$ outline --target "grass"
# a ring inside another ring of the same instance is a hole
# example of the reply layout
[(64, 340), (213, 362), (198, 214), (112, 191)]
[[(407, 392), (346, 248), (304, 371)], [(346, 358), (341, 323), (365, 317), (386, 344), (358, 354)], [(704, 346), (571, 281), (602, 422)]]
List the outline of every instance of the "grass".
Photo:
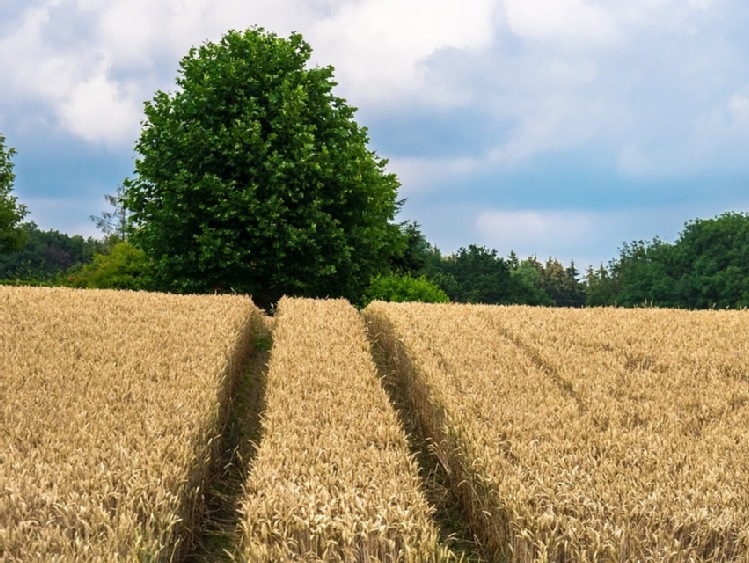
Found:
[(268, 363), (272, 346), (272, 320), (266, 317), (263, 321), (265, 325), (256, 332), (254, 347), (246, 368), (240, 377), (232, 394), (229, 415), (222, 435), (221, 454), (213, 471), (199, 528), (190, 550), (185, 559), (185, 563), (207, 563), (217, 561), (234, 561), (241, 533), (239, 526), (240, 514), (239, 510), (243, 493), (243, 488), (253, 462), (262, 434), (261, 417), (264, 413)]

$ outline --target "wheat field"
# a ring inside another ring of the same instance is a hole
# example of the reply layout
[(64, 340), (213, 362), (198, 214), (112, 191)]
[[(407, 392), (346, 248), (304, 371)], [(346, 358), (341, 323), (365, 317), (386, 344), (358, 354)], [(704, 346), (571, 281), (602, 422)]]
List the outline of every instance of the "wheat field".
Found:
[(413, 405), (450, 472), (472, 524), (485, 543), (491, 560), (530, 561), (745, 561), (749, 559), (749, 378), (746, 336), (749, 316), (743, 311), (706, 312), (594, 309), (582, 310), (454, 305), (391, 304), (373, 303), (364, 311), (370, 331), (410, 394)]
[(202, 500), (202, 488), (221, 429), (232, 382), (246, 360), (259, 311), (248, 298), (229, 296), (179, 296), (110, 291), (0, 287), (0, 478), (0, 561), (177, 561), (183, 553)]
[(283, 298), (279, 304), (268, 376), (262, 440), (248, 479), (242, 511), (243, 539), (241, 555), (245, 561), (270, 562), (280, 561), (423, 562), (438, 560), (437, 532), (431, 518), (431, 510), (421, 493), (416, 464), (410, 457), (405, 435), (378, 379), (361, 317), (349, 302)]
[(259, 441), (240, 498), (227, 499), (239, 518), (233, 545), (224, 552), (238, 561), (425, 562), (459, 560), (440, 537), (441, 523), (425, 497), (429, 468), (419, 467), (380, 377), (395, 381), (427, 442), (449, 477), (447, 483), (487, 562), (749, 561), (749, 312), (741, 311), (622, 310), (373, 303), (360, 313), (344, 300), (281, 299), (274, 320), (266, 319), (246, 296), (185, 296), (111, 291), (0, 287), (0, 508), (0, 561), (183, 561), (199, 521), (205, 491), (222, 472), (213, 472), (230, 402), (243, 400), (234, 390), (258, 336), (270, 322), (274, 339), (263, 381), (265, 394), (257, 408)]

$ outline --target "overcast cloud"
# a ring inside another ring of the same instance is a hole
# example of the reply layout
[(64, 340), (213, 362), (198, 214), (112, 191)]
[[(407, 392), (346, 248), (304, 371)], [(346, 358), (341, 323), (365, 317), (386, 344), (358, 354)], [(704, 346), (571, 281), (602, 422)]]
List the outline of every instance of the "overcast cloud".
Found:
[(685, 221), (749, 207), (749, 4), (739, 0), (373, 0), (275, 0), (271, 2), (230, 0), (4, 0), (0, 5), (0, 131), (18, 151), (16, 192), (40, 227), (95, 235), (89, 216), (103, 210), (104, 200), (133, 169), (133, 145), (139, 134), (143, 103), (158, 89), (173, 90), (179, 60), (193, 46), (219, 39), (225, 31), (259, 25), (283, 36), (299, 30), (314, 49), (314, 63), (335, 66), (339, 94), (359, 108), (358, 121), (369, 128), (373, 147), (402, 181), (401, 195), (409, 199), (400, 218), (418, 220), (428, 238), (447, 253), (474, 242), (508, 253), (574, 260), (582, 267), (615, 257), (621, 242), (658, 236), (673, 241)]

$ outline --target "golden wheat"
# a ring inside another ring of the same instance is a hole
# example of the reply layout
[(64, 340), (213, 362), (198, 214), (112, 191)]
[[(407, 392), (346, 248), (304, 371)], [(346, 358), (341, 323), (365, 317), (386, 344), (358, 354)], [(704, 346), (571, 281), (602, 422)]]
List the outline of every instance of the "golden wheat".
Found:
[(0, 287), (0, 417), (0, 561), (67, 561), (168, 560), (180, 557), (201, 502), (201, 490), (225, 415), (231, 385), (249, 350), (253, 327), (261, 315), (249, 299), (230, 296), (178, 296), (128, 292)]
[(409, 455), (406, 439), (376, 374), (361, 318), (352, 306), (343, 300), (319, 301), (284, 298), (279, 304), (267, 385), (267, 405), (263, 420), (263, 437), (248, 480), (243, 508), (243, 558), (249, 561), (433, 561), (437, 556), (437, 532), (431, 520), (431, 511), (420, 491), (416, 465)]
[(422, 422), (452, 474), (473, 525), (482, 536), (493, 559), (521, 561), (747, 561), (749, 556), (749, 387), (746, 333), (749, 317), (745, 312), (702, 312), (600, 309), (576, 310), (505, 307), (374, 303), (364, 312), (371, 330), (409, 391)]

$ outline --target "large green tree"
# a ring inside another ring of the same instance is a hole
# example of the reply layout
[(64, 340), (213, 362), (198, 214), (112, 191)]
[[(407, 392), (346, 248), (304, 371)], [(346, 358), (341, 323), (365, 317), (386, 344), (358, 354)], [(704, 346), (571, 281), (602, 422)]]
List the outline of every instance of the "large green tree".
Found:
[(13, 186), (15, 179), (12, 158), (15, 154), (15, 149), (5, 147), (5, 136), (0, 135), (0, 254), (14, 251), (22, 246), (24, 242), (24, 233), (20, 226), (21, 222), (27, 211), (25, 206), (19, 203), (12, 193)]
[(392, 222), (398, 209), (396, 177), (385, 172), (386, 162), (369, 149), (367, 130), (354, 121), (355, 109), (333, 94), (334, 83), (332, 67), (309, 67), (311, 48), (298, 33), (284, 39), (257, 27), (243, 32), (231, 31), (218, 42), (191, 49), (181, 63), (174, 93), (159, 91), (145, 106), (146, 118), (137, 147), (136, 175), (126, 181), (125, 203), (133, 218), (132, 243), (146, 252), (158, 290), (200, 292), (218, 287), (250, 293), (259, 305), (269, 306), (284, 294), (308, 296), (343, 296), (356, 300), (374, 275), (387, 270), (389, 261), (403, 249), (403, 236)]

